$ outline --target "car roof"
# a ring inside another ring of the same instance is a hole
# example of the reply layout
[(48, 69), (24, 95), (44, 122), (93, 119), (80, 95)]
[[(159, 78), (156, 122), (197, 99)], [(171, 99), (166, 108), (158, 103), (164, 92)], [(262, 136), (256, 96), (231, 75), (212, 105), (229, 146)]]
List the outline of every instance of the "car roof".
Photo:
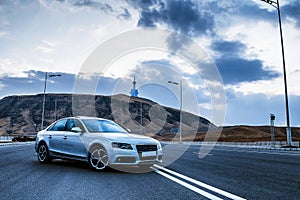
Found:
[(94, 117), (86, 116), (76, 116), (72, 118), (83, 119), (95, 119), (100, 120), (98, 119), (103, 120), (107, 120), (103, 118)]
[(107, 119), (95, 117), (85, 116), (75, 116), (73, 117), (67, 117), (59, 119), (59, 120), (64, 119), (89, 119), (104, 120), (109, 120)]

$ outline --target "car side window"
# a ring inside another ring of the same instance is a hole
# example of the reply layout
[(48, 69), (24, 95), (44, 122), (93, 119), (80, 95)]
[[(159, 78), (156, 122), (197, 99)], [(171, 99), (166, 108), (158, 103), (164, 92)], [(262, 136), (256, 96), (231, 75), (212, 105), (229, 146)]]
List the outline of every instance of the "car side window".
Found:
[(54, 128), (55, 124), (53, 124), (46, 130), (49, 131), (53, 131), (53, 126)]
[(61, 120), (56, 123), (51, 127), (50, 127), (49, 131), (64, 131), (66, 126), (67, 119), (62, 119), (64, 120)]
[(84, 129), (82, 125), (79, 120), (75, 119), (69, 119), (66, 126), (66, 131), (69, 131), (70, 132), (73, 127), (77, 127), (81, 128), (82, 132)]
[(76, 126), (75, 125), (74, 119), (69, 119), (66, 126), (66, 131), (71, 131), (72, 128)]

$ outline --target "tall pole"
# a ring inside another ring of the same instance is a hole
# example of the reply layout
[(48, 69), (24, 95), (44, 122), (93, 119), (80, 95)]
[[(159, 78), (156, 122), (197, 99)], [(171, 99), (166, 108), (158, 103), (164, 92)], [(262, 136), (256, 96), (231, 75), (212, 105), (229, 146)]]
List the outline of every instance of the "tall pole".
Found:
[(46, 71), (45, 75), (44, 84), (43, 99), (42, 114), (41, 129), (42, 131), (43, 129), (44, 124), (44, 120), (45, 106), (45, 99), (46, 85), (47, 80), (48, 76), (48, 74)]
[(181, 144), (182, 142), (182, 108), (183, 102), (182, 87), (182, 80), (180, 80), (180, 82), (168, 81), (168, 83), (176, 85), (179, 85), (180, 87), (180, 117), (179, 122), (180, 120), (179, 125), (179, 140)]
[(180, 80), (180, 122), (179, 126), (180, 138), (180, 143), (182, 143), (182, 106), (183, 102), (182, 91), (182, 80)]
[(45, 107), (45, 100), (46, 92), (47, 80), (49, 76), (49, 78), (54, 77), (59, 77), (62, 75), (60, 74), (54, 74), (48, 75), (48, 72), (46, 72), (45, 75), (44, 84), (43, 99), (42, 115), (41, 128), (42, 131), (44, 127), (44, 123)]
[(278, 19), (280, 32), (281, 44), (282, 59), (283, 69), (284, 82), (285, 94), (285, 98), (286, 116), (287, 126), (286, 130), (287, 140), (287, 145), (290, 146), (292, 145), (292, 137), (290, 124), (289, 113), (288, 95), (287, 84), (286, 68), (285, 63), (285, 59), (284, 46), (282, 28), (281, 17), (279, 0), (276, 0), (276, 2), (272, 0), (260, 0), (267, 3), (276, 8), (278, 13)]
[(286, 69), (285, 62), (285, 58), (284, 47), (283, 38), (282, 29), (281, 16), (280, 9), (279, 0), (277, 0), (277, 5), (278, 17), (280, 33), (281, 43), (282, 54), (283, 70), (284, 79), (285, 95), (286, 113), (287, 127), (286, 131), (287, 137), (287, 145), (290, 146), (292, 145), (292, 138), (290, 125), (289, 112), (288, 96), (287, 83)]
[(142, 120), (143, 122), (143, 104), (144, 103), (140, 102), (140, 132), (142, 135), (143, 131), (143, 127), (142, 122), (143, 124)]
[(57, 119), (57, 97), (55, 97), (55, 122)]

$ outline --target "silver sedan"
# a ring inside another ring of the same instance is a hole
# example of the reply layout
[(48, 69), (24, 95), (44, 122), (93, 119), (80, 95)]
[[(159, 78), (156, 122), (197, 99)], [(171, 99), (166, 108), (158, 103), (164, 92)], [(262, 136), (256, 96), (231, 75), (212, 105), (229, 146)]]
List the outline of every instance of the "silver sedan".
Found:
[(86, 117), (70, 117), (58, 120), (42, 131), (38, 132), (35, 147), (38, 159), (42, 163), (50, 163), (54, 158), (65, 159), (72, 159), (76, 160), (87, 161), (92, 168), (98, 171), (102, 170), (107, 166), (113, 167), (124, 166), (145, 166), (148, 168), (156, 163), (162, 162), (162, 157), (163, 153), (161, 144), (155, 139), (148, 137), (129, 133), (128, 130), (119, 125), (113, 121), (100, 118)]

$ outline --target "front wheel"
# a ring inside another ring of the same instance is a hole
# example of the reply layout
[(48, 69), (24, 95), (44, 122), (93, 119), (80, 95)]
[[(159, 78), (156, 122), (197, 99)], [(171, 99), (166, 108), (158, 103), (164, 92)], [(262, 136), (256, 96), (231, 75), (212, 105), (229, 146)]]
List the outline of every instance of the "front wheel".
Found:
[(52, 159), (51, 158), (49, 155), (49, 151), (47, 145), (45, 143), (41, 143), (38, 147), (38, 152), (37, 154), (39, 162), (44, 163), (50, 163)]
[(107, 166), (109, 161), (108, 156), (104, 148), (99, 146), (100, 147), (94, 147), (90, 152), (89, 159), (89, 163), (92, 168), (97, 171), (101, 171), (102, 170)]

